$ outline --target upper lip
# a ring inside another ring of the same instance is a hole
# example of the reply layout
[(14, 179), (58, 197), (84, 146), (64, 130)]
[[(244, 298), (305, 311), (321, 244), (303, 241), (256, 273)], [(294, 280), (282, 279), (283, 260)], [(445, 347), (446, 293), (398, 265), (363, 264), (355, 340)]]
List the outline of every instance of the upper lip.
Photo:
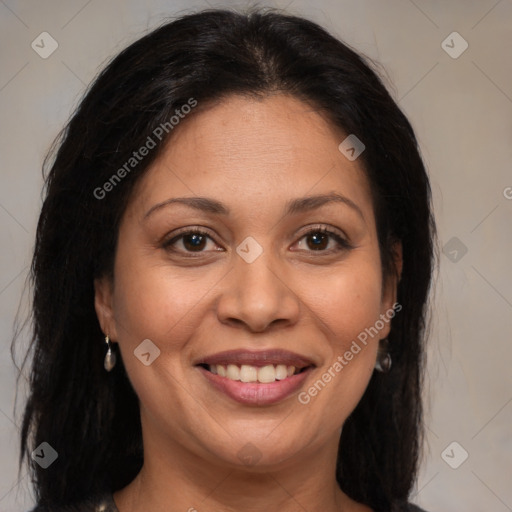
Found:
[(255, 351), (243, 350), (231, 350), (221, 352), (207, 356), (196, 361), (196, 365), (206, 364), (207, 365), (229, 365), (227, 364), (261, 366), (283, 364), (289, 366), (293, 366), (300, 369), (309, 366), (314, 366), (314, 363), (306, 357), (283, 349), (272, 349), (268, 350)]

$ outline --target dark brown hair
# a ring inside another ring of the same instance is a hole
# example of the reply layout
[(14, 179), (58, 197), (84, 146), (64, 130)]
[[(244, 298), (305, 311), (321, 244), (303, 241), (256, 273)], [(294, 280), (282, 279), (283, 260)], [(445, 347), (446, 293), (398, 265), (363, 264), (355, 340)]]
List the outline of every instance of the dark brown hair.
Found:
[[(377, 510), (401, 510), (407, 499), (416, 475), (422, 432), (421, 389), (426, 306), (433, 264), (433, 225), (429, 183), (412, 127), (366, 59), (312, 22), (271, 10), (242, 13), (210, 9), (169, 22), (130, 45), (107, 65), (91, 86), (59, 138), (46, 163), (45, 199), (39, 220), (31, 276), (34, 291), (31, 384), (22, 424), (20, 466), (26, 455), (39, 504), (54, 506), (73, 503), (95, 494), (123, 488), (136, 476), (143, 462), (138, 399), (128, 379), (121, 360), (110, 374), (103, 370), (104, 342), (94, 308), (93, 279), (112, 274), (118, 227), (134, 186), (157, 156), (166, 139), (109, 191), (108, 199), (98, 199), (93, 192), (104, 185), (161, 124), (165, 123), (192, 97), (202, 106), (236, 94), (262, 97), (283, 91), (313, 105), (347, 134), (354, 134), (367, 146), (361, 157), (372, 190), (384, 276), (393, 271), (392, 240), (400, 240), (403, 247), (403, 269), (397, 299), (403, 310), (394, 318), (388, 339), (394, 366), (388, 374), (374, 372), (365, 394), (344, 425), (340, 441), (337, 474), (340, 487), (353, 498)], [(31, 460), (30, 452), (44, 440), (59, 452), (58, 461), (45, 470)]]

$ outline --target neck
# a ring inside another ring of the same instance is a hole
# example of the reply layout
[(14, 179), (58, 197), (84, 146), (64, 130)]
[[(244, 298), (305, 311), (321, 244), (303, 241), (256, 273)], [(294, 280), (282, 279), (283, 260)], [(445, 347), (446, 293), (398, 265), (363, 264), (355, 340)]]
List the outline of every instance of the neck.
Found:
[(185, 447), (163, 436), (146, 436), (144, 444), (144, 465), (138, 475), (128, 486), (113, 494), (119, 512), (141, 512), (147, 510), (154, 512), (207, 512), (219, 510), (231, 512), (295, 512), (299, 510), (321, 510), (325, 512), (371, 512), (371, 509), (354, 501), (341, 491), (335, 478), (338, 438), (333, 438), (331, 442), (319, 449), (309, 451), (290, 460), (264, 467), (257, 464), (253, 466), (236, 466), (220, 461), (214, 457), (201, 457)]

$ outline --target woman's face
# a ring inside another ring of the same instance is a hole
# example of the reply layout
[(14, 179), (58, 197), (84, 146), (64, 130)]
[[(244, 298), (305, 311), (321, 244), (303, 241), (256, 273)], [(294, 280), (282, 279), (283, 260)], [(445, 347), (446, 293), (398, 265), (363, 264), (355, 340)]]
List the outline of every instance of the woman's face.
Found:
[(381, 264), (369, 185), (359, 159), (350, 162), (337, 147), (347, 135), (338, 131), (310, 106), (289, 96), (277, 95), (261, 100), (232, 97), (213, 107), (191, 115), (177, 127), (170, 144), (142, 178), (120, 224), (113, 285), (106, 279), (96, 282), (96, 306), (102, 327), (119, 346), (124, 364), (140, 402), (145, 449), (168, 446), (223, 465), (255, 464), (259, 468), (294, 463), (308, 454), (338, 443), (340, 427), (360, 400), (374, 369), (378, 340), (386, 337), (395, 296), (394, 283), (383, 289)]

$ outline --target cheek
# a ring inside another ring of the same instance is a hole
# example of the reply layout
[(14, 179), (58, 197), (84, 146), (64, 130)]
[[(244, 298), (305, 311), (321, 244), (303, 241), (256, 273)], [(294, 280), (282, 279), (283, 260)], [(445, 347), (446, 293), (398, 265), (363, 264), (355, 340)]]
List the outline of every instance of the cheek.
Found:
[(316, 282), (324, 285), (316, 288), (318, 293), (311, 294), (308, 306), (319, 319), (319, 325), (323, 325), (326, 338), (329, 342), (324, 353), (324, 365), (318, 369), (316, 378), (299, 398), (300, 403), (313, 410), (324, 418), (326, 428), (339, 428), (360, 400), (373, 373), (380, 334), (372, 336), (367, 334), (380, 318), (381, 300), (381, 274), (378, 260), (370, 256), (365, 262), (362, 258), (355, 264)]
[(120, 348), (127, 371), (139, 369), (139, 363), (133, 356), (134, 350), (146, 339), (150, 340), (161, 350), (160, 364), (164, 361), (172, 371), (179, 371), (179, 361), (184, 348), (198, 323), (198, 315), (208, 290), (214, 286), (214, 280), (210, 283), (206, 280), (197, 281), (180, 277), (170, 266), (160, 262), (151, 261), (142, 254), (132, 254), (132, 257), (117, 256), (116, 265), (116, 275), (114, 295), (114, 312)]
[(332, 348), (338, 353), (345, 350), (348, 344), (378, 320), (381, 308), (381, 274), (379, 266), (374, 263), (374, 257), (367, 260), (360, 260), (355, 264), (316, 279), (316, 285), (309, 294), (308, 306), (328, 328), (328, 333)]
[[(114, 293), (114, 312), (118, 336), (119, 348), (127, 374), (143, 406), (148, 410), (158, 411), (167, 400), (169, 396), (173, 397), (172, 404), (167, 404), (169, 411), (182, 411), (189, 410), (191, 415), (201, 412), (195, 410), (196, 402), (189, 399), (189, 393), (183, 393), (183, 384), (186, 380), (183, 361), (188, 353), (188, 343), (200, 321), (202, 301), (207, 290), (214, 286), (214, 281), (209, 285), (203, 281), (194, 283), (189, 280), (180, 279), (166, 266), (149, 262), (143, 257), (124, 258), (120, 256), (116, 263), (116, 285)], [(150, 348), (151, 363), (147, 366), (135, 355), (143, 353), (138, 347), (148, 338), (161, 351), (153, 361), (153, 348)]]

